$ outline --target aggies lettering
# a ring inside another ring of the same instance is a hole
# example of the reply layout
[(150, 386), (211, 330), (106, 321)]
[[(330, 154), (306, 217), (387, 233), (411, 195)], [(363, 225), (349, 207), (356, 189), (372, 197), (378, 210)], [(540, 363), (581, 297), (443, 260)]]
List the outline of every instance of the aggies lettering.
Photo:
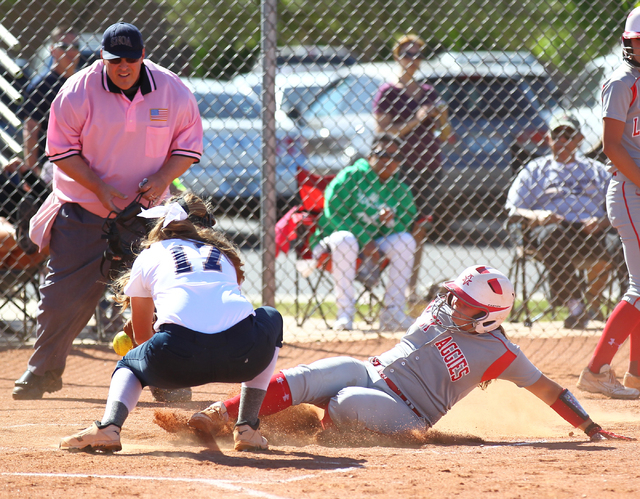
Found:
[(435, 344), (447, 367), (452, 383), (458, 380), (463, 376), (469, 374), (470, 370), (466, 359), (463, 353), (456, 343), (453, 340), (451, 336), (448, 337), (435, 343)]

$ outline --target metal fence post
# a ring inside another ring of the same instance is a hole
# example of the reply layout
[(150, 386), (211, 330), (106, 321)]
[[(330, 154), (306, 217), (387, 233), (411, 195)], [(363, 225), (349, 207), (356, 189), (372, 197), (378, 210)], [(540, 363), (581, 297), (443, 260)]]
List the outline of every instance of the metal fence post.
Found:
[(261, 0), (261, 47), (263, 78), (262, 91), (262, 162), (260, 215), (261, 225), (262, 281), (262, 305), (275, 306), (276, 287), (275, 282), (275, 235), (276, 213), (276, 180), (275, 163), (276, 146), (275, 123), (275, 88), (277, 28), (277, 0)]

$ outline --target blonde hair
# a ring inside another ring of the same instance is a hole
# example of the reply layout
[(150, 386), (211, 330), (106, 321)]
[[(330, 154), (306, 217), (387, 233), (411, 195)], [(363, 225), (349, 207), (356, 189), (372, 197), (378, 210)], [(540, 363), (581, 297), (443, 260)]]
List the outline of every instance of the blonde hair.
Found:
[(402, 35), (396, 42), (393, 48), (393, 55), (395, 59), (400, 59), (400, 49), (405, 45), (411, 44), (415, 44), (419, 45), (420, 49), (424, 49), (426, 42), (416, 34), (409, 34), (405, 35)]
[[(191, 192), (186, 192), (168, 199), (165, 204), (180, 202), (185, 206), (189, 216), (186, 220), (173, 221), (163, 228), (164, 218), (158, 219), (154, 226), (140, 244), (142, 250), (148, 248), (154, 243), (171, 239), (180, 239), (188, 241), (197, 241), (214, 246), (228, 258), (235, 268), (239, 286), (244, 281), (245, 275), (243, 268), (244, 264), (241, 259), (239, 249), (222, 233), (209, 226), (201, 225), (202, 220), (211, 215), (212, 209), (210, 203), (206, 202)], [(123, 293), (124, 288), (130, 280), (130, 269), (119, 276), (113, 283), (112, 288), (115, 295), (114, 299), (123, 309), (127, 308), (130, 298)]]

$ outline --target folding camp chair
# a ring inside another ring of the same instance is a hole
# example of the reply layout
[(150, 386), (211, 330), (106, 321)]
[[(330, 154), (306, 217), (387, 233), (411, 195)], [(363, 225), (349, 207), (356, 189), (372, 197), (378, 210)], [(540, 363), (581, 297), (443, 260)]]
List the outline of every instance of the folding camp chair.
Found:
[[(281, 251), (288, 252), (292, 247), (296, 255), (295, 304), (296, 323), (300, 327), (311, 317), (318, 313), (329, 329), (330, 327), (327, 300), (334, 285), (330, 275), (332, 266), (331, 253), (325, 252), (314, 260), (308, 240), (315, 231), (324, 207), (324, 191), (335, 175), (322, 176), (300, 169), (297, 174), (297, 182), (301, 204), (291, 209), (277, 224), (276, 235), (277, 252)], [(382, 306), (385, 286), (383, 276), (376, 282), (358, 282), (356, 293), (356, 316), (370, 325), (378, 319), (379, 311)], [(389, 264), (388, 259), (384, 259), (380, 267), (382, 271)], [(363, 261), (358, 259), (357, 265), (359, 269)]]
[[(527, 327), (549, 314), (556, 314), (557, 310), (551, 301), (551, 291), (549, 286), (548, 271), (543, 262), (543, 256), (538, 248), (532, 242), (531, 229), (526, 221), (515, 215), (507, 221), (508, 229), (511, 235), (514, 251), (514, 255), (510, 269), (509, 276), (513, 282), (516, 294), (516, 303), (511, 314), (511, 321), (523, 321)], [(628, 276), (620, 247), (619, 254), (612, 259), (613, 267), (608, 272), (608, 278), (605, 295), (598, 297), (583, 296), (583, 302), (596, 307), (606, 318), (621, 298), (627, 286)], [(572, 263), (578, 271), (583, 282), (583, 290), (588, 288), (587, 270), (596, 263), (596, 260), (579, 258)], [(540, 292), (547, 302), (547, 306), (533, 308), (532, 297)]]

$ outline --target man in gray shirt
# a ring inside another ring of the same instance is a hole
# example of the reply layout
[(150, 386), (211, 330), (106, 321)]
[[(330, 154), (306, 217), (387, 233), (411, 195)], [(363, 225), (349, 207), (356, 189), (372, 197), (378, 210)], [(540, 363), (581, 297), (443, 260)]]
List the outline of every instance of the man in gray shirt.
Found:
[[(548, 140), (553, 153), (530, 161), (517, 175), (508, 193), (506, 206), (511, 217), (521, 221), (531, 243), (538, 253), (547, 270), (551, 292), (551, 305), (556, 306), (566, 306), (570, 312), (564, 324), (567, 329), (584, 329), (592, 313), (596, 316), (599, 310), (589, 310), (582, 299), (585, 292), (590, 306), (597, 308), (597, 300), (607, 283), (609, 274), (613, 267), (612, 261), (617, 259), (623, 268), (617, 235), (609, 233), (610, 224), (607, 217), (605, 202), (607, 187), (611, 176), (603, 163), (576, 154), (582, 138), (578, 121), (573, 116), (562, 114), (553, 117), (550, 124)], [(577, 269), (587, 269), (589, 288), (584, 290)]]

